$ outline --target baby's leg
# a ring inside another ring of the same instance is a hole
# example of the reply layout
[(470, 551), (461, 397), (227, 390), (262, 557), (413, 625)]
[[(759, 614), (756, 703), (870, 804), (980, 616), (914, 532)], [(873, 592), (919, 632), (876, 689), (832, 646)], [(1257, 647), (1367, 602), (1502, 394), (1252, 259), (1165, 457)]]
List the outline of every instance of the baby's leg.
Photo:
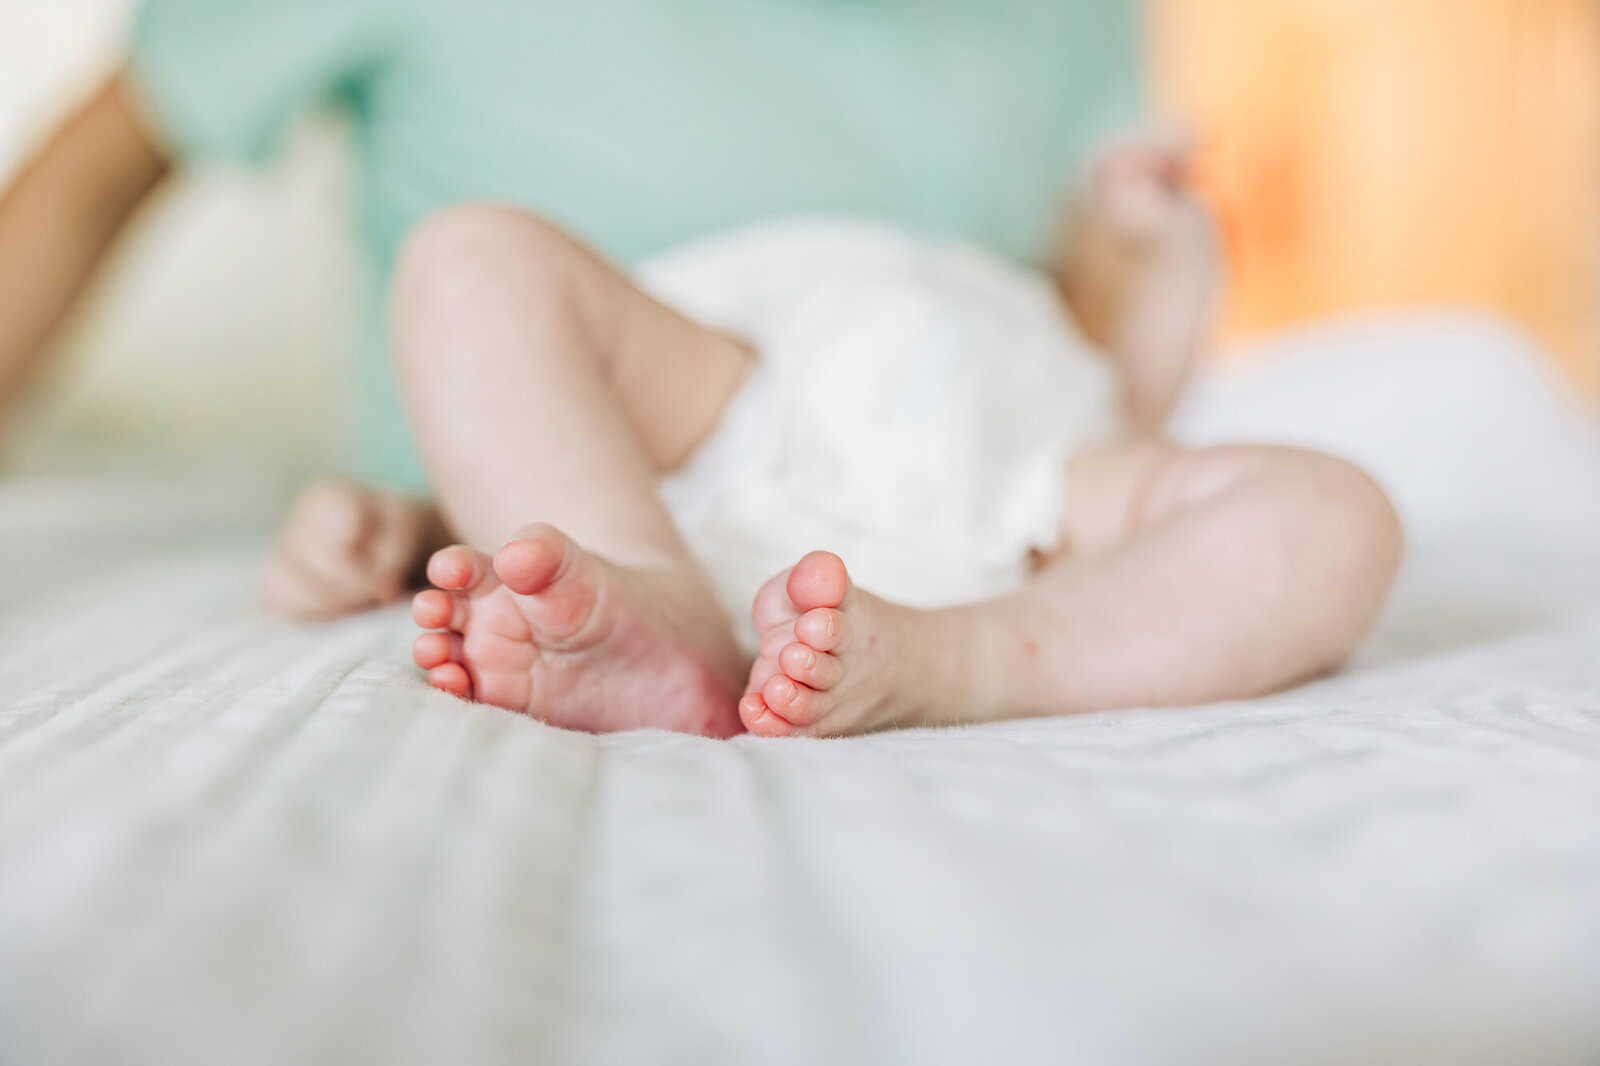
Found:
[(1220, 285), (1220, 247), (1213, 219), (1189, 191), (1189, 149), (1182, 141), (1147, 134), (1125, 137), (1102, 150), (1088, 170), (1074, 200), (1057, 273), (1062, 292), (1085, 334), (1111, 357), (1121, 380), (1125, 420), (1135, 431), (1157, 431), (1176, 406), (1211, 327)]
[(395, 287), (395, 358), (419, 450), (446, 517), (468, 543), (436, 554), (428, 575), (442, 590), (418, 594), (413, 615), (430, 633), (417, 640), (416, 657), (438, 687), (579, 728), (614, 729), (655, 725), (722, 734), (738, 729), (734, 708), (745, 666), (727, 620), (656, 494), (659, 474), (682, 462), (711, 431), (744, 376), (750, 355), (738, 341), (695, 325), (651, 300), (578, 242), (531, 215), (510, 208), (455, 208), (421, 226), (402, 258)]
[(262, 606), (271, 613), (300, 620), (331, 618), (398, 602), (407, 591), (420, 586), (423, 567), (429, 554), (448, 543), (441, 516), (432, 504), (356, 483), (329, 479), (310, 484), (295, 500), (263, 572), (259, 589)]
[(940, 611), (913, 611), (852, 588), (841, 559), (816, 552), (768, 585), (757, 599), (754, 616), (764, 642), (739, 709), (749, 729), (767, 735), (854, 733), (887, 725), (940, 724), (1143, 706), (1184, 705), (1260, 695), (1332, 670), (1347, 658), (1371, 623), (1396, 573), (1402, 537), (1389, 502), (1364, 474), (1337, 460), (1307, 452), (1254, 447), (1185, 451), (1163, 442), (1111, 445), (1080, 457), (1071, 474), (1072, 551), (1048, 562), (1019, 592), (992, 602)]

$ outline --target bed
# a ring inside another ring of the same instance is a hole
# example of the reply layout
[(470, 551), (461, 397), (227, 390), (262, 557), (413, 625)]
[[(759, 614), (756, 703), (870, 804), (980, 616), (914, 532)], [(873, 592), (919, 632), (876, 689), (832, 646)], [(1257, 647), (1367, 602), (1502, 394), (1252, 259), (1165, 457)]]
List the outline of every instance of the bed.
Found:
[(1600, 1061), (1600, 453), (1592, 427), (1553, 398), (1518, 337), (1494, 323), (1440, 317), (1348, 325), (1273, 341), (1275, 358), (1205, 381), (1178, 423), (1189, 440), (1256, 439), (1316, 444), (1362, 460), (1390, 487), (1411, 530), (1412, 552), (1394, 601), (1359, 659), (1342, 675), (1259, 701), (821, 741), (711, 741), (659, 733), (583, 736), (429, 691), (408, 662), (410, 626), (403, 608), (318, 627), (275, 624), (250, 610), (252, 570), (286, 488), (280, 475), (231, 458), (139, 465), (37, 462), (0, 482), (0, 998), (0, 1063), (263, 1063), (1592, 1063)]

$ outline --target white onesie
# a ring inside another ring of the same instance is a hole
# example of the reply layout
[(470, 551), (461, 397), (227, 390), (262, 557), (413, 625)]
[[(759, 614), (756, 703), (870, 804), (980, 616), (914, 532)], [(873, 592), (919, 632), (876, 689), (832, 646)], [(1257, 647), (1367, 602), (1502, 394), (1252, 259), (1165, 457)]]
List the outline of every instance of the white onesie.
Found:
[(647, 291), (696, 320), (740, 335), (754, 346), (760, 359), (710, 439), (661, 485), (664, 500), (747, 642), (754, 643), (748, 617), (753, 595), (765, 581), (816, 548), (839, 553), (859, 587), (908, 605), (934, 607), (986, 598), (1016, 587), (1027, 575), (1031, 549), (1049, 550), (1057, 544), (1065, 512), (1065, 468), (1073, 453), (1116, 428), (1113, 378), (1102, 357), (1081, 337), (1046, 279), (980, 251), (926, 242), (887, 226), (853, 221), (797, 220), (751, 227), (691, 245), (650, 262), (639, 275)]

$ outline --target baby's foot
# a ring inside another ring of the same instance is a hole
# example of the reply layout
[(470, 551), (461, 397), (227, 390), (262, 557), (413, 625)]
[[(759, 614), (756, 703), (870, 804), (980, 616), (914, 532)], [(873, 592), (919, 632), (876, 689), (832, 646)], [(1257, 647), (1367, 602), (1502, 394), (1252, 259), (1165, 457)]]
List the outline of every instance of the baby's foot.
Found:
[(757, 596), (752, 616), (762, 644), (738, 712), (748, 731), (761, 736), (831, 736), (856, 734), (888, 726), (909, 726), (957, 720), (970, 714), (971, 651), (958, 630), (959, 617), (951, 612), (924, 612), (896, 605), (853, 587), (841, 558), (828, 552), (812, 552), (791, 570), (770, 580)]
[(331, 618), (398, 602), (408, 590), (419, 586), (425, 558), (447, 541), (441, 517), (432, 505), (354, 483), (329, 479), (313, 483), (301, 492), (289, 511), (276, 546), (265, 567), (259, 586), (260, 602), (267, 611), (293, 619)]
[(491, 557), (460, 545), (437, 552), (428, 565), (428, 578), (439, 588), (418, 593), (413, 602), (413, 619), (431, 632), (416, 638), (413, 655), (434, 688), (527, 714), (557, 726), (600, 732), (654, 727), (723, 738), (741, 731), (736, 710), (741, 663), (730, 631), (714, 633), (704, 619), (690, 619), (655, 576), (618, 567), (587, 552), (552, 527), (535, 524)]

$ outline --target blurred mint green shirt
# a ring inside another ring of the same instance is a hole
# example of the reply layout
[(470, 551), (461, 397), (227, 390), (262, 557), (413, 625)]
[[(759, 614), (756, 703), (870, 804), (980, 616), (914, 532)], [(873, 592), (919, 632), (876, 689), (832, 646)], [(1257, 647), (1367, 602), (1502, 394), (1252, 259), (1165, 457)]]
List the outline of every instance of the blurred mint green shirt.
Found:
[[(536, 208), (627, 264), (681, 241), (760, 218), (800, 213), (863, 214), (892, 220), (926, 234), (969, 241), (1027, 262), (1043, 256), (1066, 188), (1089, 143), (1138, 116), (1141, 42), (1138, 5), (1127, 0), (186, 0), (145, 0), (135, 23), (130, 64), (153, 118), (188, 161), (268, 159), (297, 115), (331, 105), (351, 113), (359, 159), (361, 228), (376, 292), (382, 292), (402, 237), (426, 214), (451, 203), (488, 198)], [(384, 354), (381, 307), (373, 307), (365, 373), (361, 472), (392, 484), (422, 486)]]

